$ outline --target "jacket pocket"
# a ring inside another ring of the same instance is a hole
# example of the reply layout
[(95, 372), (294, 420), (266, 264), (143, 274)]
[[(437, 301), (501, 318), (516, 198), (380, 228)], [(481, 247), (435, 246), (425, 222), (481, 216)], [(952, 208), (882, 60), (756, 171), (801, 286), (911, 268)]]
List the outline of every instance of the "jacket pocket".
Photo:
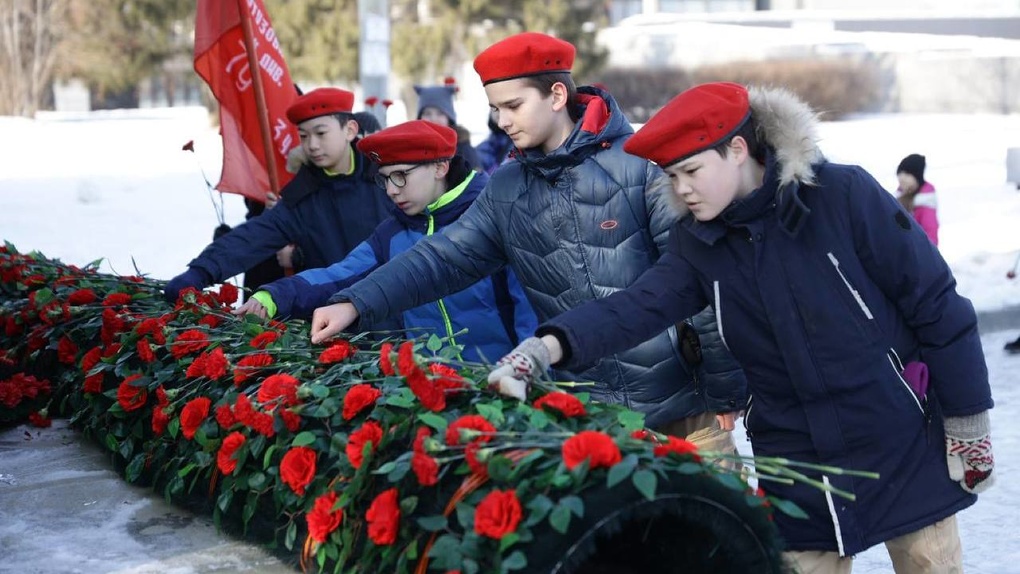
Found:
[(927, 368), (925, 364), (920, 362), (912, 362), (905, 366), (894, 349), (890, 348), (886, 355), (899, 382), (909, 395), (923, 416), (927, 417)]

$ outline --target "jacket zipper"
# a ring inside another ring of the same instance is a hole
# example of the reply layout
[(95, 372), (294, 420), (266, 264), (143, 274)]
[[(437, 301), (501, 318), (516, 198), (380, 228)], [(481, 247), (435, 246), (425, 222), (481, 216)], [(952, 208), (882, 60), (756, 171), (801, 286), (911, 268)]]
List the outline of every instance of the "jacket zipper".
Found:
[(749, 395), (748, 398), (743, 418), (743, 424), (746, 433), (749, 439), (753, 437), (753, 433), (749, 430), (748, 425), (749, 418), (753, 407), (753, 395)]
[[(436, 302), (441, 316), (447, 336), (451, 345), (456, 345), (451, 321), (443, 300), (439, 298)], [(428, 215), (428, 226), (426, 232), (426, 236), (431, 236), (434, 232), (434, 217), (430, 212)]]
[(865, 315), (867, 319), (872, 320), (875, 318), (874, 317), (860, 294), (852, 285), (842, 271), (838, 260), (832, 252), (828, 252), (827, 256), (845, 285), (850, 292)]
[(721, 341), (726, 349), (730, 350), (728, 343), (725, 336), (723, 324), (723, 318), (721, 306), (721, 298), (719, 281), (713, 281), (714, 303), (717, 326)]

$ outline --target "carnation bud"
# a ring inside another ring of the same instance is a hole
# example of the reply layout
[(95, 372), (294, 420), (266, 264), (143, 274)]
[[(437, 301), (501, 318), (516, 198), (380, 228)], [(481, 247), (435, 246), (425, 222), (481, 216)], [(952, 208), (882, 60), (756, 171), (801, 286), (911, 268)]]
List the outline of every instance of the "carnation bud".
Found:
[(37, 411), (40, 417), (45, 418), (49, 418), (48, 411), (48, 407), (47, 407)]

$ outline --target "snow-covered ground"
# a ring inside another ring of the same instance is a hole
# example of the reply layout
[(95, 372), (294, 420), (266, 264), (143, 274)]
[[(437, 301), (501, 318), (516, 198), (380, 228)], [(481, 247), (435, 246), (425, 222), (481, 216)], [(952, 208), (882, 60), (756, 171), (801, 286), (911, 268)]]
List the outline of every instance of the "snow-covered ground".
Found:
[[(104, 257), (103, 269), (128, 275), (139, 271), (157, 279), (169, 279), (186, 268), (187, 263), (207, 245), (218, 222), (202, 173), (215, 185), (219, 175), (220, 143), (204, 109), (182, 108), (68, 115), (45, 114), (34, 120), (0, 116), (0, 236), (23, 251), (34, 250), (79, 265)], [(960, 292), (971, 299), (979, 310), (988, 311), (1020, 304), (1020, 284), (1005, 277), (1020, 252), (1020, 191), (1006, 180), (1006, 148), (1020, 146), (1020, 116), (870, 116), (821, 125), (822, 148), (831, 160), (862, 165), (889, 189), (895, 188), (895, 168), (903, 156), (916, 152), (928, 156), (927, 178), (938, 188), (941, 249), (957, 276)], [(1020, 572), (1020, 482), (1012, 479), (1020, 470), (1020, 359), (1003, 354), (1002, 347), (1016, 332), (986, 333), (983, 339), (996, 403), (992, 416), (998, 483), (960, 517), (967, 573), (974, 574)], [(892, 572), (883, 547), (859, 555), (854, 573)], [(225, 195), (222, 201), (227, 224), (242, 223), (245, 211), (240, 196)], [(183, 144), (195, 141), (195, 153), (182, 151)], [(743, 452), (751, 450), (739, 432)]]

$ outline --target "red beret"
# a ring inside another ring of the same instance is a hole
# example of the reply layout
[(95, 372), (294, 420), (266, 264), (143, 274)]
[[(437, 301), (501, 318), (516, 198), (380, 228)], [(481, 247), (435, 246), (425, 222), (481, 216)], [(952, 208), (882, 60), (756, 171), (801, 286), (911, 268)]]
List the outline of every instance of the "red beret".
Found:
[(351, 113), (355, 97), (353, 93), (343, 89), (327, 87), (328, 88), (319, 88), (299, 96), (287, 110), (287, 118), (296, 125), (313, 118), (338, 113)]
[(357, 142), (357, 149), (381, 166), (400, 164), (412, 164), (432, 162), (453, 158), (456, 152), (457, 133), (454, 129), (424, 120), (412, 120), (380, 131), (365, 137)]
[(718, 82), (695, 86), (674, 97), (624, 144), (624, 150), (631, 154), (648, 159), (663, 167), (676, 163), (721, 143), (731, 136), (743, 125), (750, 115), (750, 108), (747, 89), (742, 85), (726, 82)]
[(478, 55), (474, 61), (474, 68), (481, 78), (484, 86), (491, 83), (522, 77), (559, 72), (570, 72), (574, 61), (576, 50), (572, 44), (545, 34), (530, 32), (526, 32), (511, 36), (492, 45)]

